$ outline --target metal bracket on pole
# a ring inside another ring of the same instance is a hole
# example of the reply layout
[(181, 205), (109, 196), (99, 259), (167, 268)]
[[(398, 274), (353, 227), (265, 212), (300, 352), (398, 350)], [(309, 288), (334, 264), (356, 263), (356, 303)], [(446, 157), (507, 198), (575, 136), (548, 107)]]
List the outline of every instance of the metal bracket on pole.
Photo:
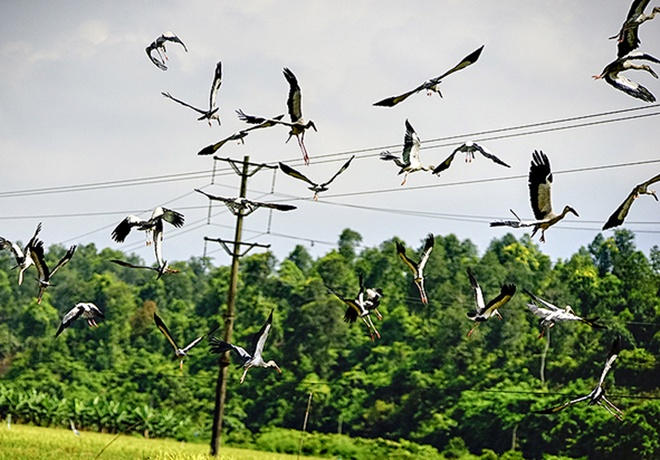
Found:
[(250, 250), (256, 247), (263, 248), (270, 248), (270, 244), (251, 243), (241, 242), (242, 241), (225, 240), (220, 238), (216, 238), (204, 237), (204, 241), (211, 241), (220, 243), (224, 250), (230, 257), (234, 255), (233, 251), (229, 248), (228, 244), (232, 244), (236, 246), (244, 245), (248, 246), (246, 250), (240, 253), (236, 253), (238, 257), (241, 257), (248, 253)]
[(234, 171), (237, 175), (241, 176), (245, 173), (239, 168), (238, 164), (243, 165), (247, 164), (247, 165), (256, 167), (253, 170), (246, 173), (246, 177), (251, 177), (263, 168), (276, 169), (279, 167), (275, 165), (271, 165), (264, 163), (255, 163), (235, 160), (230, 158), (222, 158), (215, 156), (212, 158), (217, 161), (223, 161), (228, 162)]

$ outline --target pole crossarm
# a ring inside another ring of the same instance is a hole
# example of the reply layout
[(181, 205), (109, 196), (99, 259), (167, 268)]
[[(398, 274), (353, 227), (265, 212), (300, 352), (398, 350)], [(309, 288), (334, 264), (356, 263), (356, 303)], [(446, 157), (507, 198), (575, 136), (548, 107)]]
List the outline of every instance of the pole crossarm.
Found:
[[(236, 160), (229, 158), (222, 158), (215, 156), (212, 158), (217, 161), (223, 161), (229, 163), (232, 168), (237, 175), (241, 176), (245, 174), (247, 177), (251, 177), (263, 168), (276, 169), (279, 167), (275, 165), (270, 165), (266, 163), (254, 163), (247, 161), (242, 161)], [(247, 171), (244, 165), (256, 167), (251, 171)], [(239, 169), (239, 164), (244, 166), (244, 170)]]
[(241, 257), (245, 255), (252, 249), (256, 247), (265, 249), (270, 248), (271, 244), (249, 243), (238, 241), (228, 240), (217, 238), (204, 237), (204, 241), (209, 241), (218, 242), (222, 246), (225, 251), (230, 257), (234, 255), (233, 251), (232, 251), (228, 245), (232, 243), (235, 247), (237, 246), (244, 245), (248, 247), (242, 252), (237, 254), (238, 257)]

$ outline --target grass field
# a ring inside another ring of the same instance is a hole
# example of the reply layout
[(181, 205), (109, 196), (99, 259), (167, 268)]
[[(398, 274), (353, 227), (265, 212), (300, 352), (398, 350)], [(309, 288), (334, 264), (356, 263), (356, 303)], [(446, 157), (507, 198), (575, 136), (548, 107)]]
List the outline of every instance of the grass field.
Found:
[[(80, 436), (75, 436), (72, 431), (66, 429), (37, 427), (25, 425), (12, 425), (10, 430), (4, 423), (0, 430), (0, 460), (93, 459), (116, 435), (90, 432), (81, 432)], [(139, 459), (162, 460), (200, 460), (213, 458), (208, 455), (209, 448), (208, 444), (181, 443), (173, 440), (147, 439), (141, 437), (121, 435), (101, 454), (100, 459), (121, 459), (132, 460)], [(232, 448), (222, 448), (219, 458), (223, 460), (293, 460), (297, 456)], [(303, 457), (310, 460), (314, 457)]]

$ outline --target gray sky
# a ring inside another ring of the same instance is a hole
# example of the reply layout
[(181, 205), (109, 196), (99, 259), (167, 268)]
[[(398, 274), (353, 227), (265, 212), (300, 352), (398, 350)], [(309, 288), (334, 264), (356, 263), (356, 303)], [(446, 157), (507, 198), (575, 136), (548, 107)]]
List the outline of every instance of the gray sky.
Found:
[[(270, 116), (285, 112), (288, 86), (281, 72), (286, 65), (296, 74), (303, 92), (303, 114), (320, 129), (305, 136), (312, 165), (296, 167), (313, 179), (329, 178), (349, 155), (338, 156), (335, 163), (315, 163), (315, 157), (331, 153), (402, 143), (406, 117), (423, 140), (645, 105), (592, 77), (616, 56), (616, 41), (606, 39), (617, 32), (627, 12), (629, 2), (430, 1), (424, 2), (369, 1), (335, 2), (306, 1), (198, 2), (0, 2), (0, 150), (2, 154), (0, 197), (1, 236), (25, 241), (41, 219), (45, 244), (94, 242), (99, 247), (133, 249), (150, 263), (154, 257), (142, 234), (132, 234), (122, 246), (110, 240), (110, 230), (124, 215), (12, 219), (5, 217), (100, 212), (147, 210), (164, 203), (185, 213), (187, 225), (165, 240), (165, 258), (178, 261), (203, 252), (203, 236), (232, 238), (233, 230), (215, 225), (199, 227), (207, 212), (205, 198), (190, 191), (210, 183), (208, 178), (70, 193), (1, 197), (8, 191), (211, 170), (213, 160), (195, 155), (199, 149), (243, 127), (233, 110)], [(542, 149), (549, 157), (554, 171), (660, 158), (657, 146), (658, 116), (482, 143), (513, 167), (509, 170), (481, 158), (467, 166), (460, 156), (441, 177), (416, 172), (402, 188), (396, 167), (373, 156), (355, 160), (351, 168), (333, 183), (327, 201), (362, 206), (478, 216), (507, 216), (509, 207), (530, 218), (526, 179), (420, 189), (411, 187), (526, 174), (533, 149)], [(501, 236), (508, 230), (490, 229), (486, 223), (411, 216), (298, 200), (296, 212), (273, 214), (271, 231), (317, 241), (334, 241), (346, 226), (362, 233), (367, 246), (397, 235), (416, 246), (427, 232), (469, 238), (483, 250), (492, 238)], [(660, 172), (660, 163), (554, 176), (553, 202), (556, 209), (570, 203), (582, 217), (550, 230), (541, 249), (554, 259), (568, 256), (593, 239), (602, 224), (634, 185)], [(264, 162), (301, 158), (295, 139), (285, 145), (287, 129), (278, 127), (251, 134), (244, 145), (228, 144), (218, 154)], [(400, 93), (444, 72), (482, 44), (486, 44), (478, 63), (443, 80), (443, 99), (419, 93), (392, 109), (371, 106), (373, 102)], [(193, 112), (160, 96), (162, 90), (201, 107), (205, 106), (216, 61), (223, 62), (223, 83), (218, 95), (222, 127), (197, 121)], [(143, 49), (162, 32), (173, 30), (190, 48), (187, 54), (177, 45), (168, 45), (169, 71), (161, 72), (148, 59)], [(660, 206), (647, 196), (637, 200), (628, 218), (632, 222), (660, 222)], [(641, 26), (641, 50), (660, 56), (660, 19)], [(276, 178), (276, 192), (311, 199), (305, 185), (280, 173)], [(231, 197), (238, 193), (238, 177), (221, 173), (209, 192)], [(248, 197), (257, 198), (271, 189), (272, 172), (262, 172), (250, 179)], [(265, 234), (256, 240), (268, 244), (281, 259), (298, 241)], [(260, 209), (245, 220), (245, 229), (266, 232), (269, 212)], [(454, 149), (449, 146), (421, 151), (424, 163), (438, 164)], [(629, 76), (660, 96), (660, 83), (647, 73), (629, 72)], [(646, 251), (660, 240), (660, 233), (636, 233), (637, 245)], [(235, 219), (216, 204), (214, 224), (233, 226)], [(397, 187), (397, 192), (329, 198), (336, 194)], [(659, 224), (629, 224), (626, 228), (660, 232)], [(227, 264), (227, 255), (215, 251), (215, 263)], [(329, 246), (314, 244), (313, 254), (324, 253)], [(660, 110), (651, 108), (633, 114), (648, 114)]]

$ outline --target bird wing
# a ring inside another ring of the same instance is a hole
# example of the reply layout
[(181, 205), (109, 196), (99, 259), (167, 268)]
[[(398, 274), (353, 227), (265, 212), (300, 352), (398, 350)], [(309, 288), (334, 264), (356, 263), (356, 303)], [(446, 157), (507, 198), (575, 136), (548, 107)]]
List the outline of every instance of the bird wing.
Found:
[(261, 202), (249, 200), (246, 199), (247, 202), (256, 207), (262, 207), (271, 208), (280, 211), (288, 211), (293, 210), (298, 208), (293, 205), (283, 204), (279, 203), (265, 202)]
[(523, 288), (523, 292), (529, 296), (533, 301), (545, 306), (548, 309), (552, 311), (560, 311), (561, 309), (547, 301), (535, 295), (528, 290)]
[(93, 303), (88, 303), (84, 304), (87, 305), (93, 315), (100, 318), (105, 318), (105, 316), (102, 310), (97, 306)]
[(433, 170), (433, 174), (438, 174), (443, 171), (449, 168), (456, 154), (459, 150), (460, 147), (455, 150), (441, 163)]
[(184, 350), (182, 351), (187, 352), (198, 344), (204, 339), (205, 335), (203, 335), (196, 338), (182, 349)]
[(352, 161), (355, 157), (355, 155), (353, 155), (347, 162), (343, 164), (341, 168), (327, 181), (324, 183), (320, 185), (323, 187), (328, 186), (330, 183), (334, 181), (334, 179), (347, 169), (350, 165)]
[(280, 124), (291, 125), (281, 121), (285, 114), (281, 114), (274, 117), (267, 119), (263, 119), (263, 121), (259, 123), (254, 126), (247, 128), (240, 132), (245, 133), (253, 130), (271, 127)]
[(162, 208), (163, 210), (162, 219), (174, 226), (174, 227), (179, 228), (184, 224), (184, 216), (180, 213), (167, 208)]
[(174, 97), (169, 93), (163, 92), (160, 93), (165, 97), (170, 99), (182, 105), (192, 109), (197, 112), (203, 115), (207, 115), (207, 111), (197, 108), (185, 102)]
[(72, 245), (67, 251), (64, 256), (60, 259), (52, 270), (50, 274), (50, 278), (51, 277), (63, 266), (70, 261), (74, 254), (77, 247), (77, 245)]
[(25, 254), (18, 244), (5, 239), (0, 236), (0, 248), (7, 249), (11, 250), (16, 260), (17, 264), (21, 264), (21, 260), (25, 258)]
[(343, 318), (345, 322), (354, 323), (357, 319), (359, 315), (359, 311), (355, 308), (355, 306), (351, 304), (347, 304), (347, 308), (346, 310)]
[(610, 73), (607, 73), (604, 78), (607, 83), (619, 90), (624, 92), (633, 97), (649, 102), (655, 102), (656, 98), (649, 90), (640, 84), (631, 80), (625, 76), (620, 74), (611, 75)]
[(234, 351), (241, 359), (243, 363), (252, 359), (252, 356), (243, 348), (239, 346), (228, 343), (218, 339), (215, 337), (210, 337), (210, 350), (214, 353), (223, 353), (227, 351)]
[(509, 167), (511, 166), (504, 162), (485, 148), (475, 143), (473, 147), (478, 151), (485, 157), (500, 165), (511, 168)]
[(160, 37), (164, 40), (165, 40), (181, 44), (184, 49), (185, 52), (189, 52), (186, 46), (180, 38), (172, 33), (170, 33), (166, 35), (164, 34)]
[[(214, 144), (205, 147), (196, 154), (200, 155), (209, 155), (213, 154), (229, 141), (242, 139), (247, 136), (247, 130), (243, 130), (232, 134), (229, 136), (221, 140)], [(251, 128), (253, 129), (257, 127)]]
[(313, 182), (303, 174), (291, 167), (281, 162), (280, 161), (279, 166), (282, 172), (290, 176), (308, 183), (313, 186), (319, 185)]
[(421, 145), (419, 138), (411, 125), (407, 119), (405, 122), (406, 132), (404, 136), (404, 143), (402, 156), (403, 162), (408, 166), (411, 162), (411, 155), (415, 161), (419, 162), (419, 152)]
[(549, 414), (558, 412), (572, 405), (590, 398), (590, 393), (589, 395), (583, 396), (560, 405), (537, 411), (533, 411), (534, 413), (543, 414)]
[(622, 346), (621, 340), (621, 336), (617, 336), (614, 341), (611, 348), (609, 353), (604, 367), (600, 377), (598, 385), (601, 386), (603, 383), (606, 376), (621, 350)]
[(552, 175), (549, 161), (546, 155), (541, 151), (534, 151), (529, 173), (528, 183), (530, 194), (531, 205), (536, 219), (542, 220), (552, 213), (551, 195)]
[(263, 349), (272, 325), (273, 311), (272, 309), (269, 316), (264, 324), (255, 336), (254, 335), (252, 346), (252, 355), (254, 358), (261, 357)]
[(152, 63), (157, 66), (160, 70), (166, 71), (168, 68), (163, 61), (158, 58), (151, 53), (156, 50), (157, 46), (156, 42), (152, 42), (150, 45), (145, 48), (145, 51)]
[(401, 243), (397, 241), (396, 244), (397, 253), (404, 262), (410, 269), (413, 273), (416, 278), (418, 274), (417, 264), (411, 259), (406, 255), (405, 247)]
[(288, 68), (284, 68), (283, 73), (290, 87), (287, 102), (288, 112), (292, 123), (294, 123), (302, 118), (301, 101), (301, 91), (296, 78), (292, 71)]
[(139, 269), (143, 269), (158, 270), (153, 267), (144, 265), (136, 265), (129, 262), (117, 259), (111, 259), (110, 262), (126, 267)]
[(455, 66), (443, 74), (431, 80), (432, 85), (439, 83), (443, 78), (455, 72), (465, 68), (476, 62), (480, 56), (484, 46), (483, 44), (482, 46), (471, 53), (465, 57)]
[(47, 281), (50, 277), (50, 273), (48, 267), (45, 262), (44, 254), (43, 241), (36, 239), (31, 241), (30, 248), (30, 256), (38, 272), (40, 280)]
[(118, 224), (112, 232), (111, 235), (112, 239), (119, 243), (123, 242), (133, 227), (146, 224), (146, 222), (137, 216), (133, 215), (129, 215)]
[(424, 247), (421, 256), (420, 261), (418, 264), (418, 270), (421, 274), (427, 262), (434, 245), (434, 238), (433, 234), (429, 233), (426, 238)]
[(172, 336), (167, 327), (160, 317), (154, 312), (154, 320), (158, 328), (165, 336), (169, 342), (176, 352), (179, 348)]
[(78, 304), (72, 308), (65, 314), (57, 331), (56, 332), (55, 337), (58, 337), (64, 329), (68, 328), (73, 322), (81, 316), (84, 311), (84, 307), (83, 304)]
[(403, 101), (410, 96), (424, 89), (423, 84), (414, 89), (400, 95), (386, 98), (373, 104), (375, 106), (393, 107), (395, 105)]
[(208, 197), (209, 199), (219, 201), (226, 203), (233, 203), (234, 201), (233, 199), (212, 195), (199, 189), (193, 189), (196, 191)]
[(209, 111), (213, 110), (216, 106), (216, 99), (217, 93), (221, 85), (222, 81), (222, 66), (220, 60), (216, 65), (213, 81), (211, 86), (209, 104)]
[(485, 304), (482, 291), (479, 284), (474, 275), (468, 266), (467, 271), (468, 277), (473, 290), (477, 308), (477, 314), (482, 314), (485, 309)]
[(636, 185), (626, 198), (612, 214), (605, 223), (601, 229), (604, 230), (621, 225), (624, 221), (628, 213), (630, 208), (637, 197), (640, 186)]
[(617, 46), (618, 50), (617, 56), (620, 58), (626, 55), (639, 46), (640, 42), (638, 35), (638, 30), (639, 24), (634, 23), (634, 19), (643, 14), (650, 1), (651, 0), (634, 0), (631, 5), (624, 23), (618, 36), (619, 42)]
[(540, 318), (545, 318), (554, 312), (545, 308), (540, 307), (533, 303), (528, 303), (526, 304), (530, 311), (536, 316)]
[(493, 311), (498, 309), (502, 307), (511, 300), (516, 291), (516, 286), (512, 284), (504, 284), (501, 288), (499, 295), (490, 301), (486, 306), (485, 310), (482, 314), (487, 317), (491, 315)]

